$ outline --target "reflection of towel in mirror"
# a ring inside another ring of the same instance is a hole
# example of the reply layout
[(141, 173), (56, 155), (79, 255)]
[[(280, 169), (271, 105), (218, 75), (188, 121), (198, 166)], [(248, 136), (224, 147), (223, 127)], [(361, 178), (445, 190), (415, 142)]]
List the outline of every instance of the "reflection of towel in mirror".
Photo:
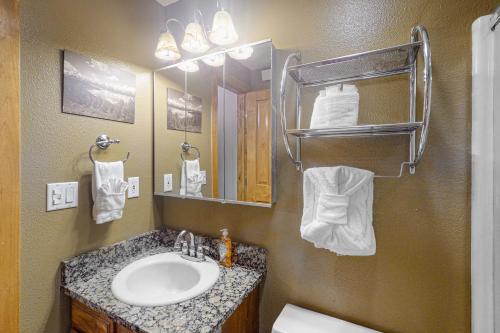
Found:
[(123, 180), (123, 161), (111, 162), (103, 162), (95, 161), (94, 170), (92, 177), (92, 195), (94, 203), (93, 210), (93, 217), (97, 224), (108, 222), (122, 218), (123, 210), (125, 203), (125, 193), (129, 185)]
[(187, 160), (183, 161), (181, 174), (181, 178), (180, 195), (203, 197), (201, 190), (202, 184), (204, 180), (200, 172), (200, 168), (199, 159), (195, 159), (193, 160)]
[(373, 172), (350, 167), (340, 166), (337, 167), (324, 167), (307, 169), (304, 173), (304, 207), (302, 221), (300, 229), (302, 238), (311, 242), (318, 248), (324, 248), (341, 255), (375, 255), (376, 247), (375, 237), (372, 222), (373, 188)]

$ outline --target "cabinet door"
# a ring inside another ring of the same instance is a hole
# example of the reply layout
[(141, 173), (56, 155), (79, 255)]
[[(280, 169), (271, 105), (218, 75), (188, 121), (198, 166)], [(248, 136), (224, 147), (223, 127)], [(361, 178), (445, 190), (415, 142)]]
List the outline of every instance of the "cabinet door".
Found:
[(134, 332), (125, 327), (119, 324), (116, 324), (115, 331), (115, 333), (132, 333)]
[(72, 320), (72, 332), (87, 333), (114, 333), (114, 324), (108, 317), (103, 314), (93, 310), (89, 308), (83, 304), (75, 300), (72, 300), (72, 306), (71, 310)]
[(258, 304), (259, 288), (257, 288), (250, 293), (242, 303), (228, 319), (222, 326), (222, 333), (259, 333), (259, 318), (258, 311), (259, 313)]

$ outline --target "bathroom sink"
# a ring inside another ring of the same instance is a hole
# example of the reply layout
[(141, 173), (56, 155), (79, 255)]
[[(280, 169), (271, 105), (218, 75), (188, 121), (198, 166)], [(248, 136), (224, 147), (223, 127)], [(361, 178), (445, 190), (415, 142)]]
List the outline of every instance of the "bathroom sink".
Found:
[(213, 286), (218, 278), (219, 274), (219, 267), (215, 261), (207, 257), (206, 261), (200, 262), (189, 261), (181, 257), (179, 253), (164, 253), (150, 256), (136, 261), (126, 266), (117, 274), (112, 283), (111, 289), (114, 296), (121, 301), (130, 305), (145, 306), (157, 306), (173, 304), (187, 300), (202, 294)]

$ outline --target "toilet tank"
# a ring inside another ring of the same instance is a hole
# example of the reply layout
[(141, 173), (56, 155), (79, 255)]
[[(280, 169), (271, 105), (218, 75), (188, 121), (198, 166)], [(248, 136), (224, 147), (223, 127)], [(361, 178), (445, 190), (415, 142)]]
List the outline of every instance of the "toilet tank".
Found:
[(332, 317), (325, 315), (289, 304), (286, 304), (282, 311), (275, 322), (272, 329), (272, 333), (346, 333), (383, 333)]

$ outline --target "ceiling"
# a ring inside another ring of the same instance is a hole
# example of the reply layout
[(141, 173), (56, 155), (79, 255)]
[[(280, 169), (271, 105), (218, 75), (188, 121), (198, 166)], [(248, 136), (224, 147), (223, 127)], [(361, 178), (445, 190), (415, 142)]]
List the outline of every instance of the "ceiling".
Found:
[(159, 3), (164, 6), (166, 6), (173, 3), (177, 2), (179, 0), (155, 0)]

